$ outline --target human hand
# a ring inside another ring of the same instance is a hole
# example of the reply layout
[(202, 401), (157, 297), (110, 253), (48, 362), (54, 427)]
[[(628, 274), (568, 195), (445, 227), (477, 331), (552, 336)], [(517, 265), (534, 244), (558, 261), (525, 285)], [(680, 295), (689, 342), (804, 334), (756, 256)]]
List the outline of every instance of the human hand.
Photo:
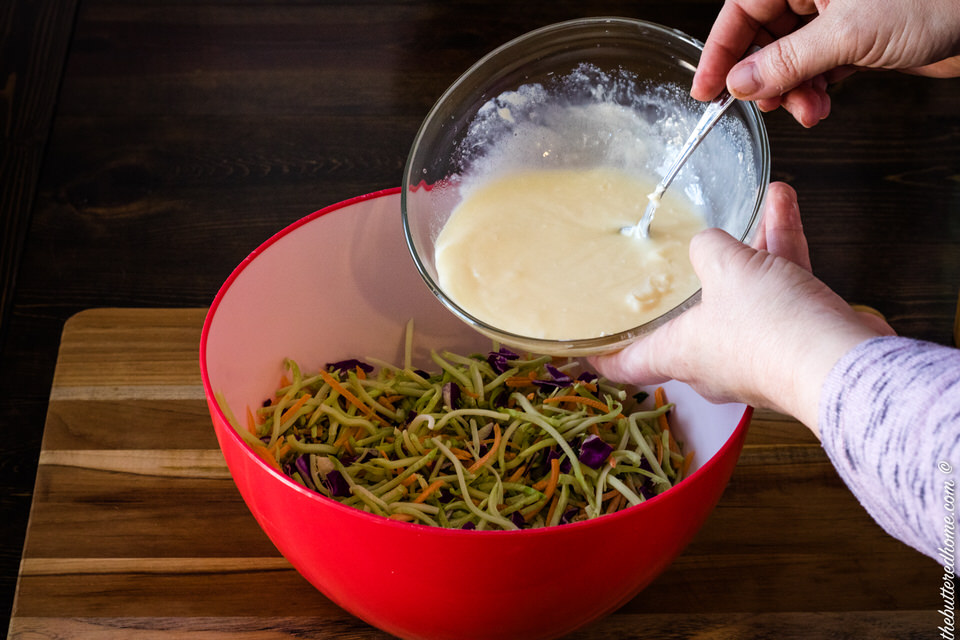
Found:
[(672, 378), (685, 382), (713, 402), (739, 401), (793, 415), (815, 431), (820, 388), (832, 365), (853, 346), (871, 337), (894, 333), (879, 317), (854, 311), (845, 301), (812, 275), (795, 192), (784, 183), (772, 183), (769, 188), (760, 232), (755, 249), (739, 243), (720, 229), (709, 229), (695, 236), (690, 247), (691, 260), (702, 284), (701, 303), (616, 354), (591, 358), (591, 363), (604, 377), (621, 382), (655, 384)]
[[(851, 74), (858, 68), (893, 69), (935, 77), (954, 77), (960, 75), (960, 9), (956, 0), (931, 0), (922, 3), (897, 0), (728, 0), (721, 9), (705, 44), (690, 95), (699, 100), (713, 99), (725, 85), (736, 98), (755, 101), (761, 110), (770, 111), (782, 105), (806, 128), (814, 125), (830, 113), (831, 102), (826, 90), (828, 84)], [(742, 60), (744, 54), (753, 43), (761, 46), (762, 50)]]

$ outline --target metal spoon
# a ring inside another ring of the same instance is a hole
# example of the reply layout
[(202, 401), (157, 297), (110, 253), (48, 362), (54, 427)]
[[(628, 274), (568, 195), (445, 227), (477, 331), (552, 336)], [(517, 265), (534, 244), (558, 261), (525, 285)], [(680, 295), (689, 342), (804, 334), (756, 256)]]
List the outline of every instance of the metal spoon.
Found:
[(709, 103), (694, 129), (683, 146), (678, 156), (657, 186), (654, 192), (648, 195), (649, 202), (641, 219), (636, 225), (621, 227), (620, 233), (645, 238), (649, 236), (649, 228), (657, 208), (664, 193), (676, 176), (688, 158), (735, 100), (725, 89), (719, 96)]

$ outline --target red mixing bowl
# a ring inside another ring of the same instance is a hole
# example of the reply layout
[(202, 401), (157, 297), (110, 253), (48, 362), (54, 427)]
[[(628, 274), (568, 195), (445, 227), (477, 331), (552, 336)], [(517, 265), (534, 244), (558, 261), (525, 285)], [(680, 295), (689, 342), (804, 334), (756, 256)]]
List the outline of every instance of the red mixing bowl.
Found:
[(686, 546), (713, 509), (727, 483), (741, 451), (751, 412), (745, 405), (712, 405), (681, 383), (665, 384), (668, 398), (676, 404), (670, 421), (680, 440), (695, 453), (691, 474), (674, 488), (639, 505), (589, 521), (533, 530), (511, 531), (462, 531), (394, 521), (351, 508), (306, 489), (266, 465), (231, 427), (214, 394), (221, 394), (234, 415), (242, 416), (272, 394), (283, 372), (282, 359), (294, 358), (306, 372), (349, 357), (402, 361), (404, 328), (409, 319), (414, 319), (416, 355), (424, 367), (431, 348), (467, 353), (490, 350), (490, 342), (449, 313), (424, 286), (407, 249), (401, 227), (399, 189), (364, 196), (323, 209), (291, 225), (267, 241), (237, 267), (216, 296), (203, 327), (200, 356), (203, 384), (216, 435), (233, 478), (250, 511), (278, 549), (307, 580), (340, 606), (374, 626), (400, 637), (429, 639), (546, 638), (559, 637), (620, 607), (656, 578)]

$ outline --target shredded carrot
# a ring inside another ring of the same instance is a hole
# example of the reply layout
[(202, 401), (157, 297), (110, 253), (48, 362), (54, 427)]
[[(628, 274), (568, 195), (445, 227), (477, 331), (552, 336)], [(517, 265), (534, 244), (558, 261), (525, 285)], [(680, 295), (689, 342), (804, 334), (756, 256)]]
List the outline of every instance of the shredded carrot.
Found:
[(420, 476), (419, 474), (414, 473), (401, 481), (401, 484), (409, 488), (413, 483), (415, 483)]
[(600, 436), (600, 432), (598, 426), (595, 424), (591, 424), (588, 428), (587, 430), (593, 435)]
[(583, 381), (577, 381), (577, 385), (582, 387), (592, 392), (596, 393), (598, 388), (595, 383)]
[(546, 522), (549, 524), (553, 519), (559, 501), (560, 493), (555, 493), (551, 501), (546, 518)]
[(281, 424), (285, 423), (289, 417), (293, 415), (311, 398), (311, 394), (307, 393), (302, 396), (292, 405), (281, 414), (280, 421)]
[(265, 445), (257, 443), (251, 443), (251, 447), (256, 454), (276, 470), (281, 471), (281, 468), (273, 454)]
[(319, 374), (324, 380), (328, 384), (349, 402), (356, 407), (368, 417), (376, 420), (387, 426), (387, 422), (370, 407), (361, 401), (332, 376), (323, 369), (319, 369)]
[(501, 431), (498, 423), (494, 422), (494, 439), (493, 443), (482, 457), (476, 460), (467, 470), (468, 472), (473, 473), (481, 468), (495, 455), (499, 448), (501, 440)]
[(445, 484), (445, 480), (435, 480), (422, 491), (412, 502), (417, 503), (422, 503), (433, 493), (442, 488)]
[(658, 387), (654, 393), (655, 407), (659, 409), (666, 404), (665, 390), (661, 387)]
[(465, 461), (473, 459), (473, 455), (466, 450), (454, 447), (450, 447), (450, 451), (460, 460)]
[[(655, 406), (658, 410), (667, 404), (665, 394), (663, 387), (658, 387), (655, 391), (654, 395), (655, 401)], [(658, 422), (661, 430), (669, 430), (669, 423), (665, 412), (658, 417)]]
[(612, 498), (606, 510), (606, 513), (612, 513), (618, 511), (622, 506), (625, 499), (623, 495), (618, 492), (617, 495)]
[(545, 497), (540, 501), (526, 510), (521, 512), (525, 519), (528, 520), (533, 517), (538, 513), (554, 494), (558, 483), (560, 471), (560, 460), (554, 457), (551, 461), (551, 472), (546, 486), (543, 492)]
[(247, 406), (246, 409), (247, 429), (252, 435), (257, 436), (258, 434), (257, 424), (254, 415), (249, 406)]
[(356, 370), (356, 374), (358, 379), (362, 380), (366, 380), (366, 373), (364, 369), (360, 366), (358, 364), (355, 368)]
[(343, 447), (352, 455), (355, 453), (350, 442), (350, 438), (356, 438), (357, 434), (363, 430), (360, 426), (355, 428), (344, 428), (338, 436), (333, 445), (336, 447)]
[(517, 482), (523, 475), (526, 471), (527, 467), (529, 463), (525, 463), (520, 465), (508, 479), (508, 482)]
[(390, 396), (385, 396), (378, 398), (378, 402), (385, 407), (391, 411), (395, 411), (397, 409), (393, 403), (399, 400), (402, 400), (403, 396), (401, 395), (392, 395)]
[(465, 395), (469, 397), (474, 399), (478, 399), (480, 397), (479, 394), (468, 390), (464, 388), (461, 388), (461, 392)]
[[(667, 433), (669, 446), (670, 451), (674, 453), (680, 453), (679, 447), (673, 436), (666, 413), (664, 413), (658, 416), (658, 422), (661, 430)], [(658, 387), (655, 391), (654, 397), (655, 401), (655, 406), (658, 410), (668, 403), (667, 402), (663, 387)]]
[(551, 461), (551, 471), (548, 484), (544, 492), (545, 496), (549, 498), (553, 495), (558, 484), (560, 469), (560, 460), (554, 457)]

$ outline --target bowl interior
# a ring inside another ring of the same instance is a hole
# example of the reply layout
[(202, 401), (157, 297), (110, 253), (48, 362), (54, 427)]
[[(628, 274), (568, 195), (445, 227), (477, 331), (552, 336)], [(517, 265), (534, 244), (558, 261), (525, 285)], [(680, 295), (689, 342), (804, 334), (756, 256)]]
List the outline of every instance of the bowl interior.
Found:
[[(536, 351), (579, 355), (612, 350), (662, 324), (662, 318), (617, 335), (593, 339), (556, 341), (528, 339), (492, 328), (455, 303), (440, 287), (434, 255), (434, 242), (450, 215), (475, 185), (498, 175), (526, 169), (590, 168), (608, 166), (657, 179), (664, 174), (705, 107), (687, 95), (703, 45), (681, 32), (650, 23), (620, 18), (593, 18), (551, 25), (507, 43), (475, 64), (446, 91), (426, 117), (413, 144), (404, 173), (402, 210), (406, 237), (420, 273), (436, 296), (462, 320), (508, 343)], [(736, 102), (691, 157), (667, 192), (680, 193), (704, 213), (709, 226), (721, 227), (744, 242), (750, 242), (758, 226), (769, 173), (768, 141), (759, 110), (751, 103)], [(669, 315), (689, 307), (699, 298), (696, 293)]]
[[(313, 214), (273, 237), (246, 260), (228, 280), (209, 315), (202, 355), (206, 391), (222, 394), (233, 415), (243, 416), (247, 407), (255, 408), (272, 395), (283, 372), (283, 358), (294, 358), (305, 372), (341, 359), (371, 357), (402, 363), (405, 325), (412, 318), (415, 326), (414, 361), (424, 368), (433, 368), (429, 355), (431, 349), (470, 353), (490, 351), (491, 340), (458, 320), (426, 290), (404, 246), (399, 219), (399, 192), (395, 190), (358, 199)], [(671, 418), (680, 438), (695, 452), (694, 470), (711, 458), (729, 439), (744, 412), (743, 404), (712, 405), (683, 383), (671, 382), (666, 385), (668, 399), (678, 405)]]

